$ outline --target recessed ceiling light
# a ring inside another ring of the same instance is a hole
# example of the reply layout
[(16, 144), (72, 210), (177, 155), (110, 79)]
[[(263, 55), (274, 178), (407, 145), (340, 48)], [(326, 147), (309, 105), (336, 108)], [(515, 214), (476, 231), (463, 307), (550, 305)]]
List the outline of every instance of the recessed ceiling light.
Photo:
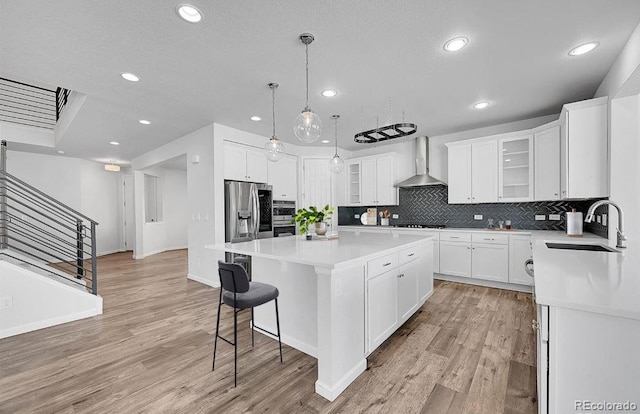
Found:
[(330, 142), (329, 140), (322, 140), (321, 143), (326, 144)]
[(191, 23), (196, 23), (202, 20), (202, 15), (201, 11), (194, 6), (189, 4), (182, 4), (177, 7), (177, 12), (180, 17), (184, 20)]
[(483, 109), (489, 106), (489, 102), (485, 101), (482, 101), (475, 103), (473, 106), (474, 109)]
[(258, 116), (251, 116), (250, 119), (251, 120), (256, 122), (261, 121), (262, 118)]
[(150, 125), (151, 123), (150, 121), (146, 120), (139, 120), (139, 123), (145, 125)]
[(135, 82), (139, 81), (140, 79), (138, 76), (132, 73), (124, 72), (126, 73), (121, 73), (121, 77), (126, 80), (128, 81)]
[(333, 97), (337, 95), (337, 91), (332, 89), (326, 89), (321, 92), (322, 96), (329, 97)]
[(444, 48), (444, 50), (451, 52), (460, 50), (461, 49), (467, 45), (469, 40), (465, 37), (457, 37), (452, 39), (451, 39), (445, 43)]
[(61, 150), (58, 150), (57, 153), (60, 154), (65, 154), (65, 151)]
[(599, 42), (590, 42), (578, 46), (574, 48), (569, 51), (569, 55), (574, 56), (582, 55), (587, 53), (595, 49), (599, 44)]
[(116, 146), (121, 144), (120, 143), (115, 141), (112, 141), (108, 143), (112, 145)]

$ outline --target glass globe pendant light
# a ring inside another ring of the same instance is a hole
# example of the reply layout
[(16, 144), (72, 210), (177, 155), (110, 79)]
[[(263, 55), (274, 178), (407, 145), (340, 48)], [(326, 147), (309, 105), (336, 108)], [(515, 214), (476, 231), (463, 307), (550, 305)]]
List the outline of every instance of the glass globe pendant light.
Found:
[(337, 129), (337, 122), (340, 115), (332, 115), (335, 125), (335, 155), (330, 159), (329, 163), (329, 167), (332, 173), (340, 173), (344, 168), (345, 162), (339, 156), (337, 150), (337, 142), (338, 138)]
[(273, 132), (272, 136), (269, 141), (265, 144), (264, 149), (266, 157), (269, 161), (276, 162), (283, 158), (284, 154), (284, 145), (277, 139), (276, 132), (275, 104), (275, 90), (279, 85), (276, 83), (269, 83), (268, 86), (272, 91), (272, 118)]
[(305, 45), (306, 55), (306, 105), (302, 112), (297, 117), (293, 128), (295, 136), (303, 142), (307, 143), (311, 143), (315, 141), (320, 137), (322, 130), (322, 123), (319, 116), (313, 112), (309, 105), (309, 75), (308, 77), (309, 67), (308, 46), (313, 42), (314, 36), (309, 33), (300, 34), (300, 41)]

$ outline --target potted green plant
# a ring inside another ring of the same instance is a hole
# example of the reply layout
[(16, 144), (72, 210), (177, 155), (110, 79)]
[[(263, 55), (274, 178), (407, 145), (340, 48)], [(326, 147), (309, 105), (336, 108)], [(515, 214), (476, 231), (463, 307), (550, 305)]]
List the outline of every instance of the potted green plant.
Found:
[(315, 225), (315, 230), (317, 235), (325, 235), (327, 230), (326, 225), (326, 221), (331, 219), (334, 209), (334, 208), (327, 205), (320, 210), (314, 206), (310, 206), (308, 209), (304, 208), (298, 210), (291, 223), (299, 223), (300, 227), (300, 234), (307, 234), (307, 239), (311, 239), (311, 235), (309, 233), (310, 226)]

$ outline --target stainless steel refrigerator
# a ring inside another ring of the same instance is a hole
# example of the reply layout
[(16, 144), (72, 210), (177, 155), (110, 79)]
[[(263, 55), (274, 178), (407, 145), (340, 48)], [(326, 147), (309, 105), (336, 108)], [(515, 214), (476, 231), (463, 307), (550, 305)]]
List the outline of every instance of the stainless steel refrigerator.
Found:
[(231, 242), (235, 239), (242, 237), (249, 237), (253, 239), (273, 237), (272, 198), (272, 186), (266, 184), (231, 181), (225, 181), (225, 242)]

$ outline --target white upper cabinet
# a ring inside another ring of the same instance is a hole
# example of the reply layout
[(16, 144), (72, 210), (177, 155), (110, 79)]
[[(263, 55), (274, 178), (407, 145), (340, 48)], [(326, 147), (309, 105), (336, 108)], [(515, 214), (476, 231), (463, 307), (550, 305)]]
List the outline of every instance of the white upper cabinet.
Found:
[(532, 201), (534, 192), (533, 179), (533, 135), (527, 134), (525, 135), (517, 135), (499, 139), (499, 149), (498, 153), (499, 167), (499, 201), (504, 202), (515, 202)]
[(297, 157), (285, 155), (282, 159), (276, 162), (268, 162), (268, 182), (273, 188), (273, 200), (288, 200), (297, 201), (297, 191), (298, 161)]
[(256, 182), (261, 183), (267, 183), (268, 179), (268, 162), (264, 154), (261, 150), (256, 149), (246, 146), (225, 142), (224, 145), (225, 156), (224, 169), (224, 178), (228, 180)]
[(497, 180), (497, 141), (486, 141), (488, 142), (474, 143), (471, 147), (471, 185), (472, 203), (481, 203), (494, 202), (498, 201)]
[(534, 134), (534, 160), (535, 184), (534, 197), (535, 201), (548, 201), (560, 199), (560, 127), (556, 125), (540, 131)]
[(377, 193), (376, 195), (377, 178), (376, 159), (363, 159), (361, 162), (362, 173), (361, 171), (361, 201), (363, 205), (373, 205), (377, 204)]
[(390, 155), (376, 157), (376, 192), (377, 204), (384, 205), (397, 204), (397, 190), (394, 185), (395, 183), (397, 174), (396, 169), (395, 156)]
[(381, 156), (367, 157), (347, 161), (347, 175), (348, 195), (349, 205), (361, 205), (365, 206), (378, 205), (393, 205), (397, 204), (397, 190), (394, 185), (396, 181), (397, 174), (396, 167), (396, 156), (393, 154), (386, 154)]
[(458, 144), (449, 146), (448, 178), (448, 200), (450, 204), (496, 202), (498, 198), (497, 183), (497, 141), (489, 141)]
[(448, 201), (450, 204), (471, 203), (471, 144), (451, 146), (448, 149)]
[(561, 198), (566, 199), (607, 197), (609, 193), (608, 182), (608, 128), (607, 121), (608, 97), (603, 97), (564, 105), (560, 118), (561, 148)]

